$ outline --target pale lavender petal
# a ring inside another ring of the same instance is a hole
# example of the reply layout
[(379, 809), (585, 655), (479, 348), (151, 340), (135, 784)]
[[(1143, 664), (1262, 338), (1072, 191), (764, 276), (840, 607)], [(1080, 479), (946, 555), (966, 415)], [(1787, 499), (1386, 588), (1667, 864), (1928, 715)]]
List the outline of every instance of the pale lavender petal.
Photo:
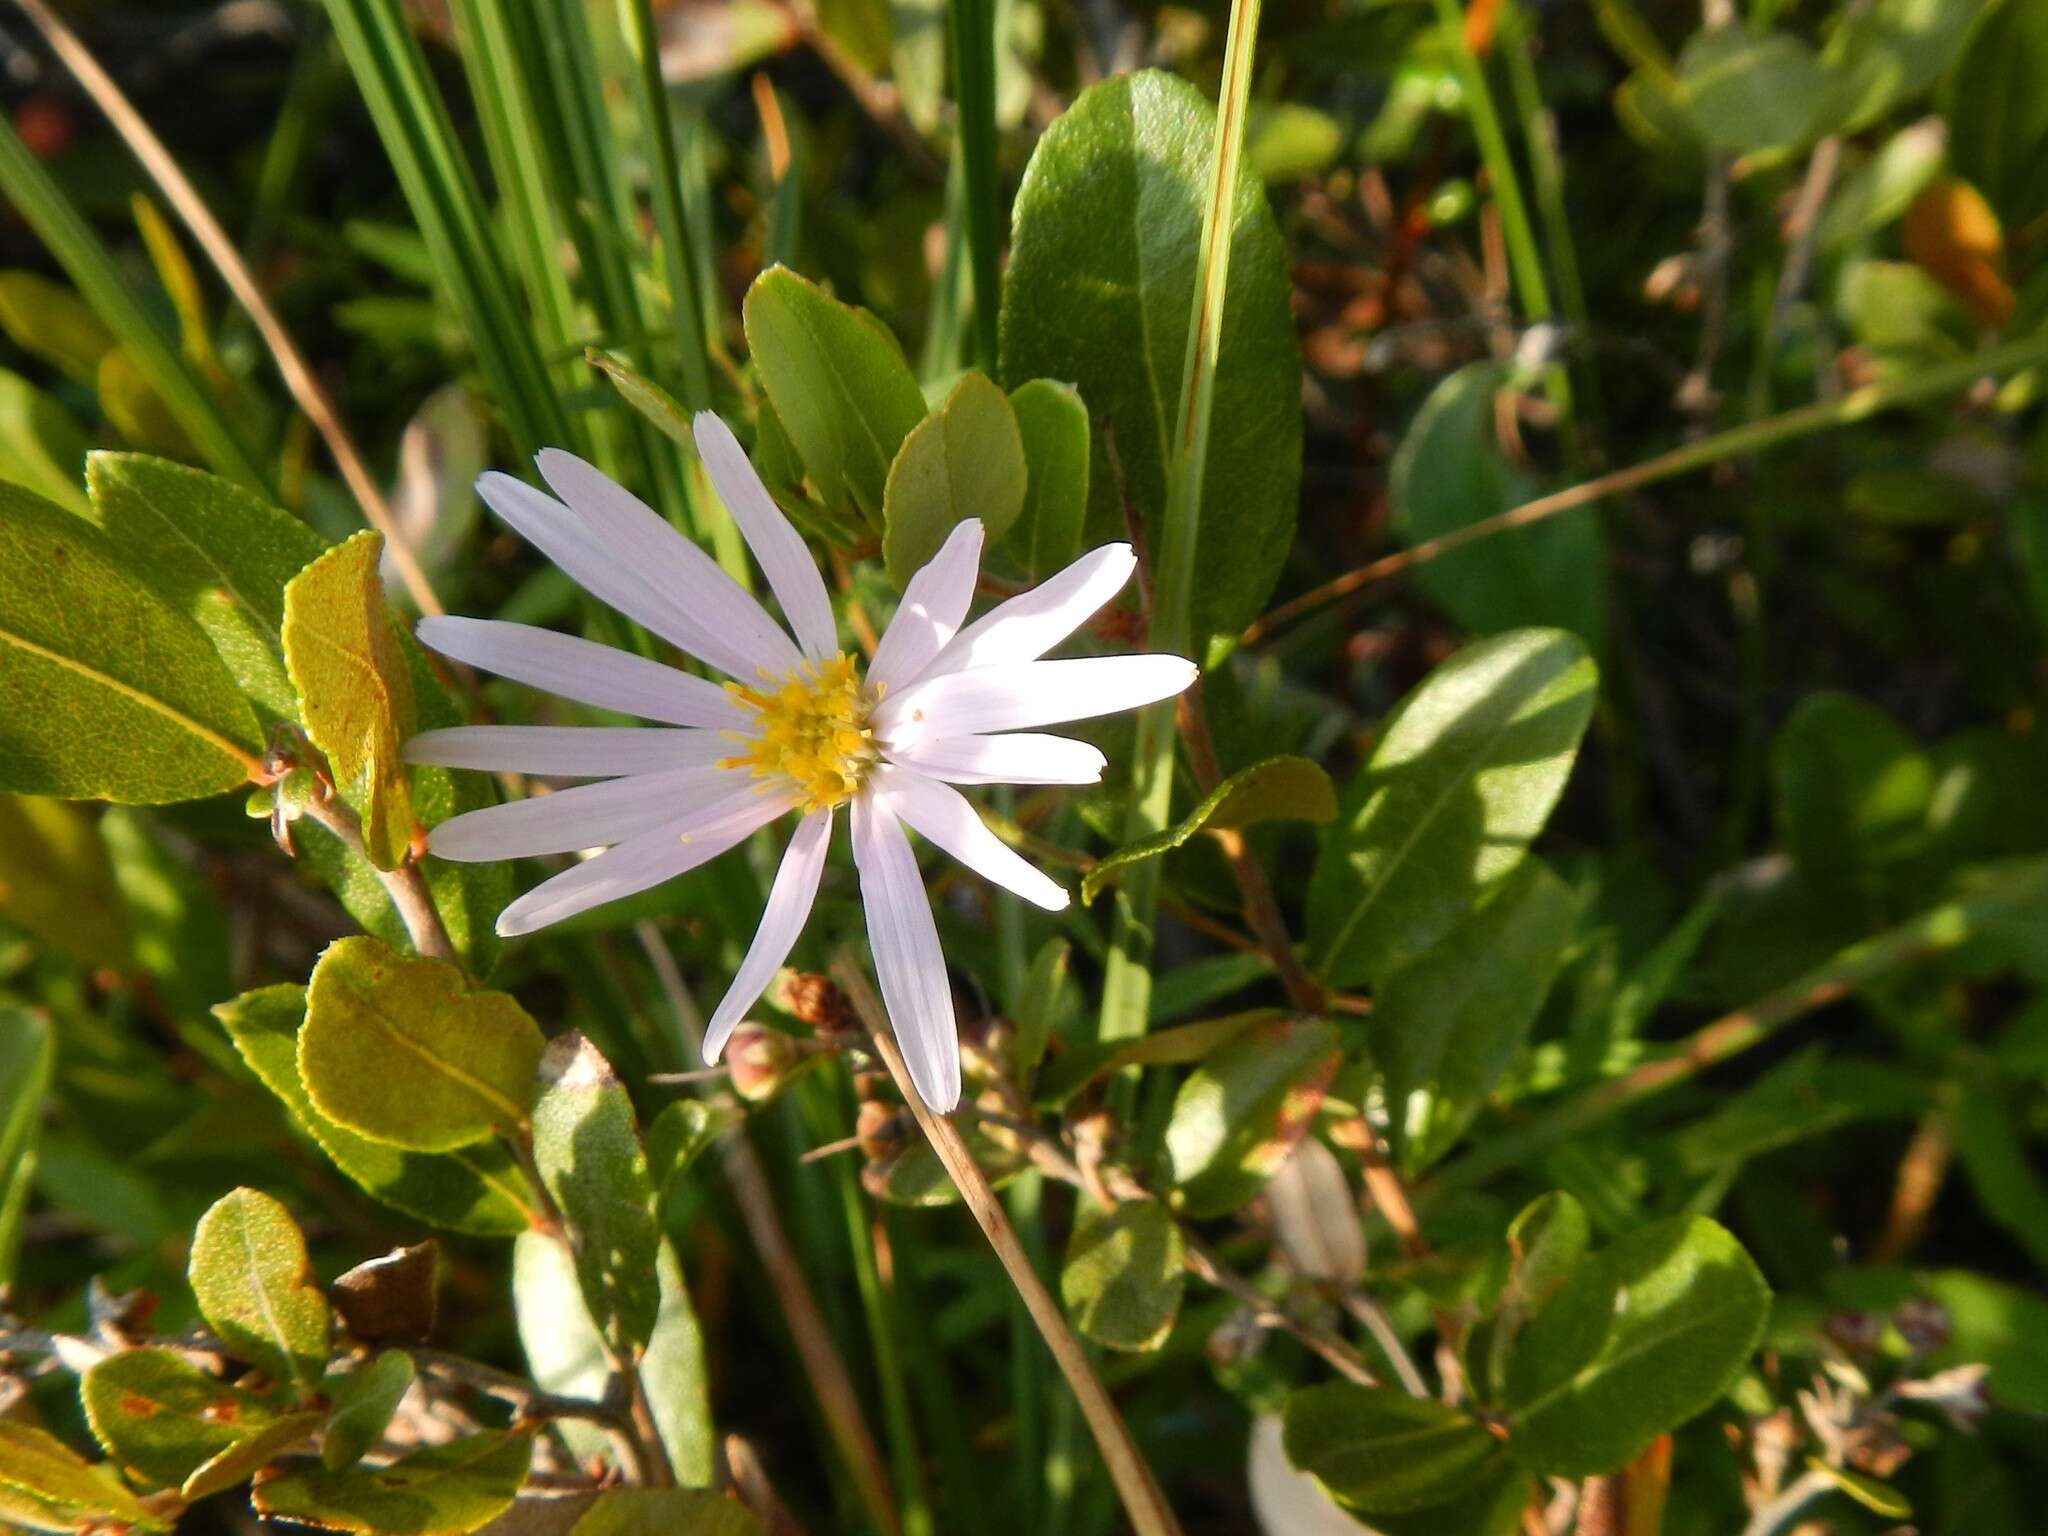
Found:
[(703, 410), (693, 418), (694, 438), (709, 477), (763, 571), (804, 652), (814, 660), (828, 659), (838, 653), (837, 631), (827, 591), (816, 564), (804, 542), (773, 499), (728, 426), (717, 415)]
[[(594, 585), (561, 559), (556, 562), (596, 595), (686, 651), (746, 682), (757, 682), (764, 667), (780, 676), (802, 659), (781, 626), (703, 551), (630, 493), (583, 460), (560, 450), (544, 449), (535, 464), (565, 504), (553, 522), (535, 521), (542, 534), (566, 524), (602, 550), (606, 566), (598, 575), (617, 595)], [(551, 500), (532, 491), (541, 503)]]
[(1099, 783), (1107, 763), (1102, 751), (1087, 743), (1053, 735), (1020, 732), (1006, 735), (932, 738), (919, 740), (913, 747), (891, 749), (890, 760), (907, 766), (928, 777), (959, 784), (1076, 785)]
[(446, 860), (477, 862), (569, 852), (615, 843), (652, 829), (706, 805), (743, 799), (755, 792), (755, 781), (745, 772), (706, 766), (683, 768), (589, 784), (468, 812), (439, 823), (429, 832), (429, 851)]
[(728, 729), (744, 728), (749, 716), (721, 686), (652, 660), (573, 636), (516, 623), (449, 616), (421, 618), (415, 631), (420, 642), (450, 659), (584, 704), (678, 725)]
[(642, 727), (577, 727), (483, 725), (448, 728), (420, 733), (406, 742), (405, 755), (410, 762), (452, 767), (548, 776), (607, 778), (646, 774), (687, 767), (709, 767), (740, 750), (730, 734), (723, 731)]
[(497, 921), (497, 933), (507, 938), (527, 933), (603, 904), (630, 896), (682, 874), (731, 849), (755, 831), (792, 808), (794, 801), (785, 795), (755, 794), (732, 801), (721, 801), (632, 838), (542, 883), (507, 906)]
[(911, 849), (899, 821), (867, 792), (854, 798), (851, 811), (853, 854), (859, 873), (872, 953), (887, 1014), (918, 1094), (935, 1113), (950, 1113), (960, 1097), (959, 1051), (950, 986), (927, 896)]
[(1192, 683), (1198, 672), (1192, 662), (1168, 655), (1136, 655), (1031, 662), (927, 677), (881, 703), (873, 719), (878, 738), (892, 747), (910, 747), (924, 740), (1020, 729), (1115, 713), (1175, 696)]
[(1047, 910), (1058, 911), (1069, 905), (1069, 893), (998, 839), (967, 800), (954, 788), (900, 767), (882, 766), (873, 771), (874, 786), (884, 809), (896, 815), (919, 834), (986, 879)]
[(812, 909), (829, 848), (833, 817), (829, 808), (804, 815), (783, 858), (754, 937), (732, 983), (706, 1028), (702, 1057), (707, 1064), (717, 1061), (732, 1031), (770, 983), (800, 935)]
[(956, 525), (937, 554), (911, 577), (894, 618), (882, 637), (868, 671), (869, 682), (884, 691), (904, 687), (921, 675), (957, 632), (971, 604), (985, 533), (980, 519), (967, 519)]
[(1130, 545), (1117, 542), (1088, 552), (1039, 585), (1003, 602), (953, 638), (933, 662), (928, 675), (1034, 661), (1064, 640), (1106, 604), (1126, 585), (1137, 563)]

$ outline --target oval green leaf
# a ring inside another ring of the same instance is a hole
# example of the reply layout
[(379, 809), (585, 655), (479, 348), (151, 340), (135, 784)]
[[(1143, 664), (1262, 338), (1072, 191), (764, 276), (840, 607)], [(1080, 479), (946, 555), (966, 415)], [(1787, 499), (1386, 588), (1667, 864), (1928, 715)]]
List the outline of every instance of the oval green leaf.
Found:
[(206, 1321), (231, 1351), (259, 1366), (278, 1381), (293, 1383), (302, 1398), (311, 1392), (326, 1368), (331, 1318), (326, 1300), (314, 1280), (304, 1238), (288, 1210), (272, 1197), (244, 1187), (225, 1196), (207, 1211), (195, 1229), (189, 1267), (190, 1284)]
[(1459, 1496), (1500, 1457), (1500, 1444), (1481, 1421), (1463, 1409), (1393, 1389), (1334, 1382), (1298, 1391), (1289, 1396), (1284, 1413), (1284, 1444), (1290, 1462), (1315, 1476), (1337, 1500), (1366, 1513), (1397, 1513), (1447, 1503)]
[(1165, 1342), (1180, 1306), (1185, 1283), (1184, 1248), (1178, 1224), (1159, 1201), (1137, 1198), (1108, 1209), (1084, 1202), (1071, 1233), (1061, 1274), (1061, 1295), (1082, 1334), (1107, 1348), (1131, 1351), (1153, 1351)]
[(986, 549), (997, 546), (1024, 507), (1028, 470), (1017, 418), (1003, 392), (983, 374), (970, 371), (959, 378), (941, 405), (906, 435), (891, 465), (885, 487), (883, 551), (887, 572), (899, 590), (937, 553), (954, 526), (970, 517), (983, 520)]
[(1286, 1159), (1314, 1119), (1341, 1059), (1337, 1029), (1329, 1021), (1301, 1016), (1286, 1016), (1245, 1029), (1206, 1059), (1181, 1085), (1165, 1135), (1167, 1164), (1180, 1201), (1191, 1215), (1206, 1219), (1236, 1210), (1255, 1197)]

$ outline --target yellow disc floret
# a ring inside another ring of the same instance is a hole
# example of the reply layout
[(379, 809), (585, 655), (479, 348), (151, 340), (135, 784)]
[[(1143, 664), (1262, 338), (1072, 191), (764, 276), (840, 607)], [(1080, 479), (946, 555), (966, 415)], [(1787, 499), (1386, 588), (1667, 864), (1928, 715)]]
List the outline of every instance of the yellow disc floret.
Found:
[(759, 779), (784, 779), (795, 785), (806, 811), (834, 808), (852, 798), (877, 755), (868, 726), (869, 704), (853, 657), (843, 653), (828, 662), (807, 662), (781, 679), (758, 688), (727, 682), (727, 691), (760, 717), (756, 734), (731, 733), (746, 744), (746, 751), (720, 761), (720, 767), (747, 768)]

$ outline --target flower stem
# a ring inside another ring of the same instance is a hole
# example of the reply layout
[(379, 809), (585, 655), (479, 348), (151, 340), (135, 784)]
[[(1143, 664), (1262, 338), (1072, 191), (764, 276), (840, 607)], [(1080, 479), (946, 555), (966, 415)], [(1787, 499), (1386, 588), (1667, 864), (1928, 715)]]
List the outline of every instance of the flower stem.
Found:
[(1088, 1423), (1136, 1536), (1181, 1536), (1181, 1528), (1141, 1452), (1060, 1309), (1038, 1275), (987, 1180), (951, 1121), (931, 1113), (918, 1095), (875, 992), (850, 951), (839, 952), (831, 971), (871, 1036), (876, 1051), (1009, 1276), (1066, 1379)]
[[(458, 959), (418, 863), (409, 861), (392, 870), (374, 869), (419, 955), (454, 963)], [(305, 813), (352, 851), (368, 860), (357, 818), (338, 795), (312, 795), (307, 798)]]

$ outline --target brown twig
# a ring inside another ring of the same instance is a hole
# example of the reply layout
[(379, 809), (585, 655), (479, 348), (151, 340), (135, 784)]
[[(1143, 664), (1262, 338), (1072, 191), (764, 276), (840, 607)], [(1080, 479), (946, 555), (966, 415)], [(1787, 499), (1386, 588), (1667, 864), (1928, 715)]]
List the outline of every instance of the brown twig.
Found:
[[(418, 863), (408, 860), (392, 870), (372, 869), (386, 892), (420, 956), (455, 962), (456, 954)], [(357, 817), (336, 793), (315, 793), (306, 798), (304, 812), (356, 854), (367, 858)]]
[(1074, 1394), (1137, 1536), (1182, 1536), (1178, 1521), (1137, 1445), (1056, 1302), (1045, 1287), (986, 1178), (950, 1120), (929, 1111), (918, 1094), (873, 988), (849, 950), (836, 956), (831, 972), (871, 1036), (876, 1050), (934, 1150), (999, 1259)]
[(157, 136), (89, 50), (43, 0), (15, 1), (142, 164), (258, 329), (289, 393), (323, 438), (338, 469), (371, 526), (384, 536), (395, 569), (421, 612), (437, 615), (444, 611), (382, 491), (358, 454), (325, 390), (258, 285), (233, 242)]

